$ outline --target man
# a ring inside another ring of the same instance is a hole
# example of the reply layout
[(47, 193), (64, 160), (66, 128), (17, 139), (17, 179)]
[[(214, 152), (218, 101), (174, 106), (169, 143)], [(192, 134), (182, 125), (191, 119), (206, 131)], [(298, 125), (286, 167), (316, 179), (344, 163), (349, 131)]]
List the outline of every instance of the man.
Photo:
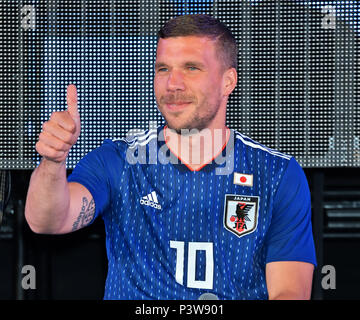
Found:
[[(267, 148), (226, 127), (225, 120), (227, 100), (237, 83), (237, 51), (234, 38), (226, 27), (216, 19), (203, 15), (188, 15), (172, 19), (160, 30), (156, 56), (154, 86), (157, 104), (168, 125), (132, 138), (114, 141), (106, 140), (103, 145), (85, 156), (67, 180), (65, 163), (68, 152), (79, 136), (80, 124), (75, 85), (69, 85), (67, 93), (68, 110), (53, 113), (49, 121), (45, 123), (35, 149), (44, 157), (31, 178), (26, 205), (26, 219), (34, 232), (57, 234), (71, 232), (90, 224), (100, 214), (105, 224), (109, 266), (104, 299), (197, 299), (204, 294), (221, 299), (310, 299), (313, 269), (316, 264), (312, 234), (309, 190), (304, 173), (294, 158)], [(150, 154), (155, 150), (158, 158), (150, 163)], [(232, 165), (223, 167), (230, 157)]]

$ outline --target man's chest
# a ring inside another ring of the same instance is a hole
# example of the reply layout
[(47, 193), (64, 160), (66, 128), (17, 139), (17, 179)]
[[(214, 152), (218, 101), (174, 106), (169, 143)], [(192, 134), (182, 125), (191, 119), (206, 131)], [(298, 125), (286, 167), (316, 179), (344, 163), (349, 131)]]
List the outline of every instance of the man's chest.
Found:
[(116, 199), (112, 202), (117, 204), (117, 211), (121, 212), (120, 220), (127, 216), (131, 216), (133, 221), (142, 224), (148, 224), (169, 236), (177, 236), (181, 234), (191, 239), (207, 239), (223, 233), (235, 241), (240, 238), (254, 232), (260, 227), (264, 229), (268, 225), (271, 218), (272, 204), (272, 196), (270, 188), (264, 184), (258, 184), (257, 174), (236, 172), (230, 175), (218, 176), (208, 172), (179, 172), (174, 169), (160, 170), (150, 172), (138, 170), (129, 174), (126, 183), (126, 188), (122, 187), (113, 195)]

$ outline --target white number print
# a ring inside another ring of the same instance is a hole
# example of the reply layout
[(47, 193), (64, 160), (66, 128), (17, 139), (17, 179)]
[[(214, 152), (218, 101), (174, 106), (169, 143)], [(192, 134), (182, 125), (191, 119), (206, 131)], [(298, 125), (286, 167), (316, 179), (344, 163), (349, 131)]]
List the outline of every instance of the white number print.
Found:
[[(213, 242), (189, 242), (188, 245), (187, 275), (187, 287), (191, 288), (206, 289), (213, 289), (214, 262), (213, 257)], [(181, 241), (176, 241), (170, 240), (170, 248), (176, 249), (176, 264), (175, 279), (179, 284), (184, 285), (184, 270), (185, 242)], [(198, 251), (205, 251), (206, 262), (205, 267), (205, 280), (196, 280), (196, 260)]]

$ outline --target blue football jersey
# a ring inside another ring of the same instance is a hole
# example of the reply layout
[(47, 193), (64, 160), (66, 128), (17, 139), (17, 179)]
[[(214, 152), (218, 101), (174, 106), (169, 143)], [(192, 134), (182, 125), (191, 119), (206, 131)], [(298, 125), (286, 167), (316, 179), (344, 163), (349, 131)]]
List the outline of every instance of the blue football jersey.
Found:
[(304, 172), (294, 158), (263, 146), (234, 130), (230, 130), (230, 138), (223, 150), (213, 161), (196, 171), (192, 171), (177, 158), (168, 148), (164, 138), (164, 126), (127, 139), (105, 140), (102, 145), (85, 156), (74, 169), (68, 180), (82, 184), (89, 190), (95, 201), (95, 218), (100, 215), (104, 221), (106, 232), (106, 244), (108, 260), (108, 272), (106, 281), (104, 299), (198, 299), (203, 293), (213, 293), (220, 299), (268, 299), (265, 275), (265, 267), (268, 262), (279, 261), (301, 261), (317, 265), (312, 233), (310, 193)]

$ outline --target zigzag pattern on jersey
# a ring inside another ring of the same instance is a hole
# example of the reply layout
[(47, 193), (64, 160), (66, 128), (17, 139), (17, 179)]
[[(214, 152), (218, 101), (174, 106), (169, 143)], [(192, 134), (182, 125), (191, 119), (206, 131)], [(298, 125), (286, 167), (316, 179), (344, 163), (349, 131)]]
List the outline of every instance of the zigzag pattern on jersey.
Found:
[[(150, 129), (139, 133), (133, 136), (117, 139), (112, 140), (115, 141), (123, 141), (127, 144), (129, 148), (134, 148), (138, 146), (144, 146), (148, 144), (152, 140), (157, 138), (158, 130), (159, 127), (155, 129)], [(235, 134), (236, 139), (241, 140), (244, 144), (249, 146), (253, 148), (260, 149), (272, 155), (280, 157), (290, 161), (293, 156), (285, 154), (274, 149), (269, 148), (261, 144), (242, 134), (236, 130), (233, 130)]]
[(271, 154), (272, 155), (276, 156), (289, 160), (293, 157), (292, 156), (282, 153), (274, 149), (269, 148), (257, 142), (246, 136), (235, 130), (234, 129), (235, 137), (240, 140), (245, 144), (253, 148), (260, 149)]
[(134, 148), (138, 146), (138, 145), (143, 146), (147, 144), (153, 139), (157, 138), (157, 129), (150, 129), (148, 130), (147, 130), (125, 138), (120, 138), (112, 140), (115, 141), (123, 141), (127, 144), (129, 148)]

